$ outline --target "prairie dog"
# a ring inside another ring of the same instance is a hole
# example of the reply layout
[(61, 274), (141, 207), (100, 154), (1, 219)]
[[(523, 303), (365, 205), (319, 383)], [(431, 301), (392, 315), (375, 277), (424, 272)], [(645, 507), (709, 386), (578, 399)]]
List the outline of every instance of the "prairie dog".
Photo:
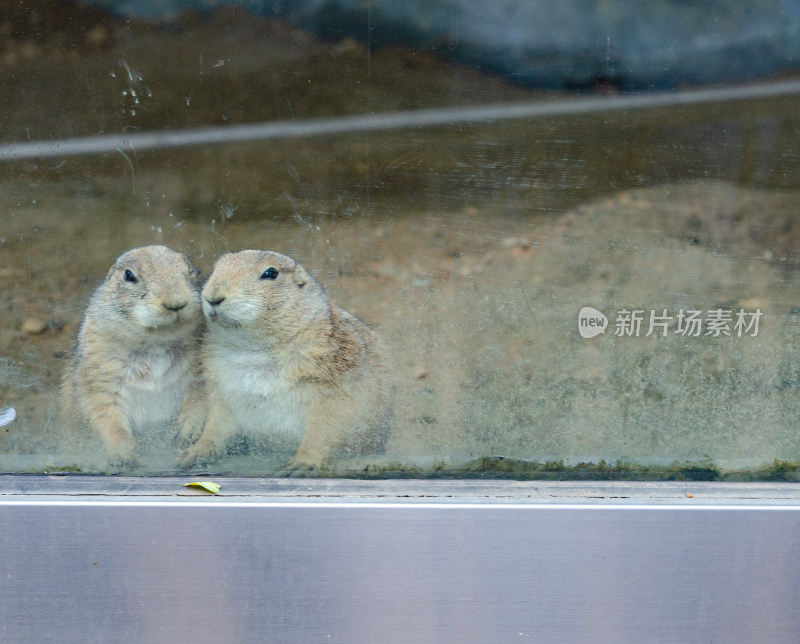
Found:
[(389, 403), (386, 368), (379, 338), (361, 321), (330, 302), (318, 283), (293, 259), (271, 251), (247, 250), (220, 256), (202, 293), (202, 308), (208, 323), (202, 349), (202, 370), (208, 397), (208, 417), (200, 438), (187, 452), (186, 465), (219, 452), (227, 439), (237, 433), (277, 436), (299, 445), (291, 466), (302, 467), (317, 466), (338, 452), (368, 453), (382, 450), (388, 437)]
[(105, 280), (92, 296), (80, 327), (75, 355), (65, 374), (62, 386), (62, 420), (66, 423), (87, 423), (103, 440), (109, 460), (130, 460), (134, 455), (136, 431), (167, 431), (175, 424), (195, 371), (199, 329), (202, 322), (200, 299), (201, 276), (186, 256), (163, 246), (149, 246), (130, 250), (119, 257), (109, 271)]

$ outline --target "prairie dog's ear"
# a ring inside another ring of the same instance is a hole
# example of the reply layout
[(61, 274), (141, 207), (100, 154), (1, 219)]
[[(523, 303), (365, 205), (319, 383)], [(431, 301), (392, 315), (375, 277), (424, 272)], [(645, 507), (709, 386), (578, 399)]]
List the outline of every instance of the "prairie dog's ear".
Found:
[(301, 265), (297, 264), (295, 268), (294, 275), (294, 281), (299, 288), (303, 288), (310, 281), (310, 277), (303, 267)]

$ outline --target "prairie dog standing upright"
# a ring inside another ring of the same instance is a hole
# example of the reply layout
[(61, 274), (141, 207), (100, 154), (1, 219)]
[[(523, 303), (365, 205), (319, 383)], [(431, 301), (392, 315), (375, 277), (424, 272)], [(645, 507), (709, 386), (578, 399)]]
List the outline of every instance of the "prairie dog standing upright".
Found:
[(388, 437), (389, 401), (386, 367), (379, 339), (364, 323), (329, 301), (319, 284), (293, 259), (271, 251), (246, 250), (220, 257), (203, 291), (202, 307), (208, 323), (202, 350), (202, 368), (208, 399), (208, 418), (200, 438), (187, 452), (186, 465), (219, 452), (227, 439), (238, 432), (277, 436), (297, 442), (293, 466), (318, 466), (337, 452), (362, 453), (382, 451)]
[(186, 256), (163, 246), (149, 246), (130, 250), (119, 257), (109, 271), (104, 282), (92, 295), (79, 331), (75, 355), (65, 374), (62, 386), (62, 420), (66, 423), (87, 423), (103, 439), (109, 460), (130, 460), (134, 455), (136, 430), (173, 430), (195, 371), (199, 330), (202, 320), (200, 301), (200, 275)]

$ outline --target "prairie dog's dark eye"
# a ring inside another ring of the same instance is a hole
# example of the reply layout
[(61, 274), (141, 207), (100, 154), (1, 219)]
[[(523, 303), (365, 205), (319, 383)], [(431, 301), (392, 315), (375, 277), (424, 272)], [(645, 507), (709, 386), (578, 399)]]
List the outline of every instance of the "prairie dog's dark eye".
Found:
[(130, 269), (126, 269), (124, 273), (124, 280), (127, 282), (133, 283), (137, 283), (139, 281), (138, 280), (134, 274)]
[(279, 273), (277, 269), (273, 267), (269, 267), (261, 274), (260, 279), (274, 280), (278, 277)]

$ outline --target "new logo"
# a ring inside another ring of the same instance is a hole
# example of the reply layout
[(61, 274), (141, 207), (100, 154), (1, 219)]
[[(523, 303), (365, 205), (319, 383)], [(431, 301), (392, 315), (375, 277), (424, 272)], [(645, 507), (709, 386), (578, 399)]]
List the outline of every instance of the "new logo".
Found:
[(579, 313), (578, 322), (579, 333), (584, 338), (592, 338), (604, 332), (608, 324), (608, 320), (604, 314), (592, 307), (582, 307)]

